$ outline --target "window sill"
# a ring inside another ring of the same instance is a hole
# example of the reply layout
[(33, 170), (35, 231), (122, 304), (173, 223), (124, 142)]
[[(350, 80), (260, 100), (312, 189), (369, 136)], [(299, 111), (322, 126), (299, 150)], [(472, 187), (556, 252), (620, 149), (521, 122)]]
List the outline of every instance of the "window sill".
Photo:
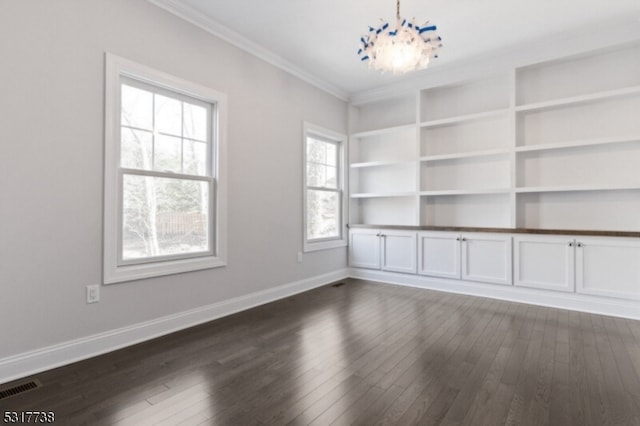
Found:
[(304, 242), (303, 252), (310, 252), (331, 249), (343, 247), (347, 247), (347, 241), (342, 239), (336, 240), (313, 242)]
[(205, 257), (175, 260), (152, 263), (123, 266), (113, 266), (105, 269), (104, 278), (104, 284), (111, 284), (163, 276), (226, 266), (226, 260), (220, 257), (211, 257)]

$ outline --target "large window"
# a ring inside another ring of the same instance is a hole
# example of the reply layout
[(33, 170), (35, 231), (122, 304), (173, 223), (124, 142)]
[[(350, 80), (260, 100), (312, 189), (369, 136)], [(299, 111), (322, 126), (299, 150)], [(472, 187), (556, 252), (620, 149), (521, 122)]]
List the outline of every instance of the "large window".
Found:
[(345, 140), (344, 136), (305, 122), (304, 129), (304, 190), (305, 234), (304, 249), (307, 251), (337, 247), (346, 245), (346, 239), (344, 225), (345, 221), (344, 166), (344, 148)]
[(105, 183), (105, 283), (124, 281), (224, 265), (224, 179), (222, 160), (221, 116), (225, 106), (224, 96), (216, 92), (108, 54), (107, 59), (107, 79)]

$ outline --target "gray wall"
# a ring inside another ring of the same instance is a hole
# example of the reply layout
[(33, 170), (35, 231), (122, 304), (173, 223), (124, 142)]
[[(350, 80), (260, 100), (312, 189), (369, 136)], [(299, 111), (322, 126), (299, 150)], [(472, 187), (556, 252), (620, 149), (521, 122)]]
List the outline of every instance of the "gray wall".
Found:
[[(346, 133), (346, 104), (341, 101), (179, 19), (142, 0), (31, 0), (0, 1), (0, 359), (10, 356), (177, 313), (340, 269), (346, 266), (345, 248), (305, 254), (303, 264), (296, 263), (296, 253), (302, 249), (302, 120)], [(85, 304), (85, 285), (102, 283), (102, 230), (104, 117), (104, 55), (107, 51), (228, 94), (229, 103), (228, 140), (228, 267), (101, 287), (101, 303), (90, 305)]]

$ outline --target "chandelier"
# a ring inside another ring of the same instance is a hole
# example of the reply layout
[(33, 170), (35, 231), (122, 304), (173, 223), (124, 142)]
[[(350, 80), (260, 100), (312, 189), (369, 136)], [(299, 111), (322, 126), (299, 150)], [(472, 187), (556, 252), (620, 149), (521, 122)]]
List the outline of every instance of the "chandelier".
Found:
[(391, 28), (389, 23), (381, 19), (381, 24), (378, 28), (370, 27), (368, 33), (360, 38), (361, 46), (358, 52), (362, 61), (368, 62), (369, 67), (383, 72), (390, 71), (395, 74), (403, 74), (410, 71), (425, 69), (428, 65), (431, 58), (438, 58), (437, 52), (442, 45), (441, 38), (436, 34), (436, 25), (429, 25), (429, 20), (421, 26), (416, 25), (415, 18), (410, 22), (400, 17), (400, 0), (396, 1), (396, 28)]

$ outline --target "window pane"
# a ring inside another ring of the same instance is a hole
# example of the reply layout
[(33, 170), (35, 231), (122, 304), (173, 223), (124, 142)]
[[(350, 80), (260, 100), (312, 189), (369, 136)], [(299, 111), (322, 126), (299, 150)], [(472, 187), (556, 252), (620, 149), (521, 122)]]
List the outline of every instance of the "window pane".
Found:
[(144, 129), (151, 130), (153, 125), (153, 97), (152, 93), (144, 90), (122, 84), (121, 87), (121, 124), (124, 125)]
[(149, 257), (204, 252), (210, 249), (208, 226), (209, 207), (209, 186), (207, 182), (133, 175), (123, 175), (123, 202), (122, 255), (124, 260), (141, 259)]
[(178, 100), (160, 95), (155, 95), (155, 121), (156, 130), (160, 132), (178, 136), (182, 136), (182, 102)]
[(325, 166), (318, 164), (312, 163), (307, 164), (307, 186), (318, 187), (323, 187), (326, 179), (326, 170)]
[(207, 144), (205, 143), (185, 140), (183, 147), (183, 172), (185, 173), (204, 176), (207, 175), (207, 157), (206, 159), (207, 151)]
[(338, 146), (333, 143), (323, 141), (308, 137), (307, 140), (307, 185), (310, 186), (337, 189), (339, 181), (338, 170)]
[(155, 142), (154, 159), (154, 169), (160, 171), (181, 172), (181, 165), (182, 161), (181, 156), (181, 147), (182, 143), (180, 138), (172, 137), (170, 136), (158, 135)]
[(124, 127), (121, 130), (121, 166), (127, 168), (131, 168), (148, 170), (152, 170), (152, 133), (145, 131), (135, 130)]
[(337, 145), (332, 143), (325, 143), (326, 151), (326, 164), (333, 166), (337, 166), (337, 157), (338, 153), (337, 149)]
[(338, 238), (340, 235), (340, 209), (339, 192), (328, 191), (308, 190), (307, 193), (307, 240), (330, 238)]
[(337, 167), (327, 166), (325, 168), (325, 181), (323, 186), (327, 188), (337, 189), (338, 187), (337, 172)]
[(307, 161), (317, 163), (325, 163), (326, 157), (326, 151), (325, 147), (326, 143), (309, 137), (307, 139)]
[(184, 119), (183, 128), (184, 132), (183, 135), (185, 138), (194, 139), (202, 141), (208, 141), (207, 132), (207, 109), (193, 104), (184, 103)]

